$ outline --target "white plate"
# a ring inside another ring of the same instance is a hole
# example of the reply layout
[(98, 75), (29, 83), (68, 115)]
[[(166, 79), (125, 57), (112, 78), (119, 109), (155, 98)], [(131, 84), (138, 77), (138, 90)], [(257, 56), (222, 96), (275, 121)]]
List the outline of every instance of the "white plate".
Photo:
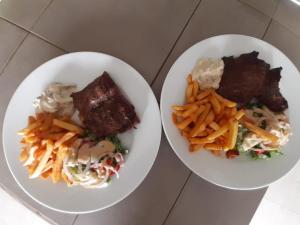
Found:
[[(78, 52), (64, 55), (53, 59), (40, 66), (35, 70), (23, 81), (14, 94), (8, 106), (5, 117), (3, 128), (3, 142), (5, 155), (10, 169), (15, 179), (22, 189), (36, 201), (45, 206), (55, 210), (70, 213), (86, 213), (106, 208), (120, 201), (130, 194), (143, 180), (151, 168), (155, 160), (159, 148), (161, 136), (161, 125), (159, 109), (156, 99), (150, 87), (140, 74), (128, 64), (114, 57), (100, 53), (86, 52)], [(45, 181), (40, 179), (29, 179), (26, 169), (22, 166), (18, 159), (20, 150), (19, 137), (16, 132), (26, 126), (28, 116), (34, 113), (34, 109), (32, 105), (35, 98), (40, 95), (47, 85), (53, 82), (73, 83), (77, 84), (79, 91), (103, 73), (106, 70), (134, 106), (141, 122), (137, 125), (137, 129), (133, 129), (121, 135), (121, 139), (129, 151), (124, 167), (120, 171), (120, 179), (113, 179), (111, 184), (107, 188), (97, 189), (85, 189), (82, 187), (76, 187), (68, 188), (65, 183), (53, 184), (49, 181)]]
[[(261, 40), (251, 37), (239, 35), (223, 35), (206, 39), (196, 44), (187, 50), (179, 57), (170, 70), (164, 83), (161, 96), (161, 111), (163, 126), (168, 139), (174, 151), (187, 167), (191, 169), (194, 173), (210, 182), (223, 187), (234, 189), (254, 189), (266, 186), (280, 178), (288, 172), (295, 165), (299, 158), (300, 154), (299, 148), (300, 144), (299, 133), (300, 135), (300, 106), (297, 94), (299, 89), (300, 79), (299, 72), (293, 64), (283, 53), (273, 46)], [(283, 150), (284, 156), (275, 157), (270, 160), (252, 160), (246, 157), (239, 157), (233, 160), (217, 157), (206, 151), (201, 151), (191, 154), (188, 150), (188, 143), (181, 135), (172, 122), (171, 115), (171, 106), (175, 104), (182, 104), (184, 101), (184, 96), (186, 85), (186, 77), (190, 73), (199, 57), (210, 58), (219, 58), (232, 55), (237, 56), (243, 53), (247, 53), (255, 50), (259, 52), (259, 58), (263, 59), (270, 64), (272, 68), (282, 66), (282, 78), (280, 82), (281, 91), (288, 101), (289, 105), (289, 115), (293, 131), (293, 135), (288, 143)]]

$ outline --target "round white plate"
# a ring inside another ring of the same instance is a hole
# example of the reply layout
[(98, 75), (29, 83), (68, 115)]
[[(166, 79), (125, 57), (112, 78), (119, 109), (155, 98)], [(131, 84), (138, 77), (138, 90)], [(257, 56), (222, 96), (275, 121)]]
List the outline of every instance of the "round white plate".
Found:
[[(299, 90), (300, 79), (299, 72), (293, 64), (283, 53), (273, 46), (261, 40), (251, 37), (240, 35), (223, 35), (206, 39), (196, 44), (184, 52), (173, 65), (168, 74), (163, 86), (161, 97), (161, 111), (163, 126), (167, 137), (174, 151), (187, 167), (191, 169), (194, 173), (210, 182), (223, 187), (234, 189), (254, 189), (266, 186), (280, 178), (288, 172), (296, 163), (300, 156), (299, 148), (300, 144), (299, 133), (300, 135), (300, 106), (297, 94), (297, 90)], [(289, 116), (293, 131), (293, 135), (290, 139), (289, 143), (283, 149), (284, 155), (273, 158), (269, 160), (255, 160), (245, 157), (241, 157), (231, 160), (224, 158), (217, 157), (206, 151), (199, 151), (192, 154), (188, 150), (188, 143), (181, 135), (172, 122), (171, 115), (171, 106), (177, 104), (183, 104), (186, 86), (186, 77), (192, 70), (198, 58), (221, 58), (224, 56), (238, 56), (243, 53), (247, 53), (254, 50), (260, 52), (259, 57), (271, 65), (272, 68), (282, 66), (282, 78), (280, 82), (281, 92), (289, 102)]]
[[(136, 189), (146, 176), (154, 163), (159, 148), (161, 137), (161, 123), (159, 109), (156, 99), (150, 87), (140, 74), (132, 67), (119, 59), (105, 54), (89, 52), (80, 52), (63, 55), (53, 59), (45, 63), (32, 72), (21, 84), (14, 94), (8, 106), (4, 120), (3, 131), (3, 142), (5, 155), (10, 169), (16, 181), (24, 191), (36, 201), (45, 206), (55, 210), (70, 213), (86, 213), (106, 208), (118, 202), (123, 199)], [(88, 84), (101, 75), (106, 70), (134, 106), (141, 122), (137, 125), (137, 129), (130, 130), (120, 136), (123, 143), (129, 149), (129, 153), (126, 158), (125, 166), (119, 171), (120, 179), (114, 178), (108, 187), (100, 189), (86, 189), (82, 187), (76, 187), (68, 188), (65, 183), (52, 184), (50, 181), (45, 181), (41, 179), (29, 179), (26, 169), (22, 166), (18, 159), (21, 147), (19, 143), (20, 139), (16, 132), (26, 126), (28, 116), (34, 113), (34, 109), (32, 105), (35, 98), (40, 95), (47, 85), (53, 82), (73, 83), (77, 84), (79, 91)]]

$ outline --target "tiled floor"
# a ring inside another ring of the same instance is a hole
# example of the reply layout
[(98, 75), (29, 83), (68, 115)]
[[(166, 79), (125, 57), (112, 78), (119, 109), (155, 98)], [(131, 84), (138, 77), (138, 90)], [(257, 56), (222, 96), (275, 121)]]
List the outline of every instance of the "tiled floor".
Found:
[(0, 187), (0, 203), (1, 201), (0, 208), (1, 213), (0, 216), (0, 224), (3, 225), (18, 225), (22, 224), (27, 225), (49, 225), (49, 223), (45, 220), (40, 217), (34, 212), (29, 209), (16, 200)]
[[(12, 94), (20, 82), (35, 68), (42, 63), (67, 51), (75, 51), (88, 50), (109, 53), (125, 60), (141, 72), (152, 87), (158, 99), (166, 73), (177, 57), (186, 49), (197, 42), (214, 35), (229, 33), (236, 33), (249, 35), (264, 39), (280, 49), (300, 68), (300, 9), (288, 0), (162, 0), (125, 0), (121, 1), (110, 0), (1, 0), (0, 8), (0, 137), (2, 130), (2, 123), (6, 107)], [(233, 191), (220, 188), (208, 183), (190, 172), (173, 153), (165, 137), (163, 137), (157, 160), (143, 183), (127, 198), (118, 204), (103, 211), (85, 215), (68, 215), (52, 211), (36, 203), (23, 193), (15, 183), (5, 163), (0, 163), (0, 184), (24, 205), (15, 200), (0, 189), (0, 224), (20, 224), (20, 217), (22, 224), (48, 224), (41, 220), (41, 216), (54, 224), (71, 225), (91, 224), (112, 225), (164, 225), (200, 224), (211, 225), (227, 224), (232, 225), (247, 225), (252, 218), (251, 225), (280, 224), (300, 224), (300, 176), (300, 165), (281, 181), (270, 186), (264, 198), (265, 189), (253, 191)], [(0, 148), (0, 161), (4, 161), (3, 152)], [(16, 213), (22, 216), (16, 218)]]

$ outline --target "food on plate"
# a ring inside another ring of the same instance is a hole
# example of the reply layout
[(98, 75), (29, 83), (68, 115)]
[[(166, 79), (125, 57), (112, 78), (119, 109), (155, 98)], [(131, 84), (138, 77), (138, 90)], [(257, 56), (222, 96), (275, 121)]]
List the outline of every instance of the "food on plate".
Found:
[[(288, 141), (291, 134), (291, 127), (287, 116), (283, 111), (288, 108), (288, 103), (280, 92), (279, 86), (281, 67), (270, 70), (270, 65), (258, 58), (258, 52), (253, 51), (235, 58), (232, 56), (221, 59), (200, 59), (192, 72), (187, 78), (188, 83), (185, 94), (185, 104), (172, 106), (172, 121), (189, 143), (191, 152), (202, 149), (210, 150), (215, 155), (223, 155), (230, 159), (243, 154), (249, 155), (254, 159), (266, 159), (270, 158), (274, 155), (282, 155), (281, 149)], [(224, 68), (221, 66), (224, 60)]]
[[(27, 169), (30, 178), (36, 178), (40, 177), (44, 179), (51, 177), (53, 184), (63, 180), (69, 186), (81, 185), (86, 188), (99, 188), (106, 187), (113, 176), (119, 177), (118, 171), (124, 164), (125, 160), (125, 156), (128, 152), (116, 135), (136, 126), (139, 121), (133, 106), (129, 102), (121, 93), (119, 89), (106, 72), (90, 84), (81, 92), (73, 93), (76, 89), (76, 85), (67, 85), (59, 83), (54, 83), (50, 84), (40, 97), (38, 97), (34, 104), (36, 108), (36, 114), (28, 117), (28, 125), (17, 133), (22, 136), (21, 142), (22, 148), (19, 159)], [(74, 122), (76, 118), (75, 107), (79, 110), (81, 119), (83, 124)]]
[(79, 112), (83, 123), (87, 128), (98, 136), (101, 137), (112, 135), (123, 132), (135, 127), (139, 123), (139, 119), (136, 114), (134, 107), (123, 95), (118, 87), (110, 77), (108, 73), (104, 72), (100, 77), (96, 79), (82, 90), (72, 94), (72, 99), (73, 97), (75, 107)]
[[(274, 113), (265, 106), (259, 105), (245, 110), (246, 115), (248, 120), (253, 121), (252, 127), (247, 121), (243, 121), (239, 126), (238, 142), (236, 148), (240, 152), (248, 152), (254, 158), (269, 158), (275, 155), (282, 154), (280, 150), (281, 147), (288, 143), (291, 132), (291, 127), (287, 117), (284, 113)], [(259, 129), (265, 131), (267, 136), (259, 133)], [(257, 130), (253, 130), (253, 126), (255, 126)]]
[[(198, 85), (198, 81), (192, 81), (189, 79), (187, 90), (192, 89), (192, 94), (190, 97), (188, 92), (186, 96), (187, 100), (187, 103), (183, 105), (177, 105), (173, 106), (173, 121), (180, 130), (183, 136), (187, 138), (190, 144), (190, 151), (193, 152), (202, 148), (213, 150), (223, 150), (225, 151), (231, 149), (235, 146), (238, 129), (238, 122), (245, 113), (244, 110), (238, 110), (236, 103), (226, 99), (216, 93), (214, 89), (201, 90)], [(189, 101), (192, 97), (193, 101)]]
[(223, 96), (242, 105), (250, 103), (253, 98), (258, 98), (259, 101), (275, 112), (280, 112), (288, 108), (288, 104), (285, 98), (280, 93), (279, 85), (281, 68), (277, 68), (270, 70), (270, 65), (264, 61), (257, 58), (259, 53), (255, 51), (251, 52), (252, 53), (243, 54), (236, 58), (232, 56), (223, 58), (225, 66), (221, 81), (217, 92)]
[(61, 116), (72, 116), (75, 110), (74, 111), (73, 99), (71, 98), (71, 94), (77, 90), (77, 86), (72, 84), (64, 84), (56, 82), (55, 83), (51, 83), (41, 95), (35, 99), (34, 104), (37, 113), (44, 112), (54, 113)]
[(215, 89), (219, 88), (219, 83), (220, 83), (224, 68), (224, 63), (222, 59), (199, 59), (197, 63), (192, 71), (191, 76), (192, 74), (192, 79), (202, 84), (201, 88), (203, 89), (210, 88), (215, 88)]
[[(40, 113), (29, 117), (27, 127), (19, 131), (18, 134), (22, 136), (21, 145), (22, 143), (22, 150), (20, 154), (20, 160), (28, 170), (30, 178), (36, 178), (40, 176), (44, 178), (51, 176), (53, 182), (59, 181), (61, 177), (61, 171), (63, 158), (67, 153), (68, 148), (72, 142), (76, 140), (79, 136), (79, 134), (68, 130), (63, 127), (56, 126), (53, 122), (56, 119), (54, 114), (48, 113)], [(68, 118), (64, 122), (79, 129), (83, 129)]]
[(125, 149), (117, 138), (106, 138), (100, 141), (95, 140), (88, 137), (83, 139), (79, 139), (71, 145), (70, 151), (68, 155), (64, 160), (63, 172), (66, 176), (67, 181), (69, 186), (76, 185), (80, 185), (89, 188), (99, 188), (107, 186), (112, 176), (115, 175), (119, 178), (118, 171), (124, 164), (124, 159)]
[(288, 108), (288, 103), (286, 99), (284, 98), (280, 92), (279, 86), (279, 82), (281, 78), (280, 74), (282, 69), (283, 68), (279, 67), (268, 71), (264, 82), (263, 89), (264, 90), (260, 96), (258, 96), (259, 101), (266, 105), (268, 108), (275, 112), (281, 112), (286, 109)]

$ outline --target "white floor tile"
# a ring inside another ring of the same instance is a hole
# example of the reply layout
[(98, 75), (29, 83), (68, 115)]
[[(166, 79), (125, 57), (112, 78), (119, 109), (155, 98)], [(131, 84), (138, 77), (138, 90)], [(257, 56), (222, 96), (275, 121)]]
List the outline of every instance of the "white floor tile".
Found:
[(293, 170), (280, 180), (270, 186), (267, 191), (250, 224), (251, 225), (266, 225), (270, 224), (275, 225), (286, 225), (284, 224), (293, 225), (299, 225), (300, 223), (300, 167), (300, 163), (298, 163)]
[(263, 199), (263, 200), (257, 210), (250, 224), (251, 225), (286, 225), (284, 224), (293, 225), (299, 225), (300, 223), (300, 214), (295, 213), (283, 207), (279, 204), (272, 202), (271, 201), (267, 199)]
[(26, 225), (49, 225), (49, 223), (45, 221), (40, 217), (36, 214), (25, 207), (25, 206), (18, 202), (4, 191), (4, 190), (0, 188), (0, 203), (1, 201), (0, 208), (0, 224), (3, 225), (21, 225), (19, 224)]
[(274, 203), (265, 199), (263, 199), (255, 214), (250, 223), (250, 225), (266, 225), (270, 224), (275, 225), (279, 225), (279, 223), (278, 219), (282, 219), (279, 217), (282, 217), (280, 205)]
[(278, 204), (283, 208), (292, 212), (296, 213), (300, 215), (300, 163), (298, 163), (294, 169), (283, 178), (270, 186), (265, 196), (266, 199)]

